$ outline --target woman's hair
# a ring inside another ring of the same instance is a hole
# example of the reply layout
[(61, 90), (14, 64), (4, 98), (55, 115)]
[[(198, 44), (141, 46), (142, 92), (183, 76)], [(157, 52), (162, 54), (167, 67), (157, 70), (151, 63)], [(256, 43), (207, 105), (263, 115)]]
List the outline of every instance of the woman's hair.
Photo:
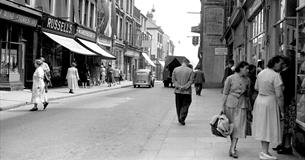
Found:
[(236, 73), (237, 72), (240, 72), (240, 69), (246, 67), (244, 66), (249, 66), (248, 62), (244, 61), (240, 61), (242, 62), (239, 62), (235, 68)]
[(284, 64), (286, 64), (286, 66), (290, 66), (291, 62), (291, 59), (289, 57), (285, 56), (284, 55), (283, 60)]
[(279, 55), (272, 57), (268, 62), (267, 67), (269, 68), (273, 68), (275, 64), (281, 62), (279, 61), (283, 60), (283, 57)]
[(36, 59), (35, 61), (35, 65), (36, 64), (39, 66), (43, 64), (43, 61), (39, 59)]
[(76, 63), (74, 62), (72, 62), (71, 65), (72, 67), (76, 67)]

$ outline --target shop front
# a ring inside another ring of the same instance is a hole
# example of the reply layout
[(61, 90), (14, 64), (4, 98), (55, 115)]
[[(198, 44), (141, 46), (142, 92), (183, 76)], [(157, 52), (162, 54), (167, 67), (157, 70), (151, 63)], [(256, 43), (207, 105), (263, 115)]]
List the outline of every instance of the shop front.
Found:
[(102, 61), (102, 59), (113, 60), (115, 59), (115, 56), (111, 55), (108, 51), (100, 47), (96, 42), (96, 33), (92, 30), (85, 28), (81, 26), (77, 26), (76, 35), (76, 40), (85, 47), (89, 50), (96, 54), (96, 55), (91, 56), (83, 55), (77, 54), (79, 55), (75, 55), (75, 61), (77, 62), (79, 70), (81, 75), (86, 73), (86, 66), (88, 66), (91, 74), (91, 78), (94, 84), (99, 84), (100, 78), (100, 68)]
[(0, 3), (0, 22), (1, 26), (0, 33), (0, 63), (1, 61), (0, 70), (0, 90), (21, 90), (25, 88), (26, 85), (32, 81), (32, 76), (34, 67), (33, 64), (37, 50), (37, 33), (36, 28), (38, 20), (41, 16), (39, 12), (31, 10), (29, 8), (14, 6), (16, 5), (11, 4), (8, 6), (5, 4), (10, 2)]
[(128, 48), (124, 55), (124, 68), (123, 72), (125, 76), (125, 79), (128, 80), (132, 81), (133, 79), (133, 74), (138, 68), (138, 61), (140, 56), (139, 53), (133, 50), (130, 50)]
[(293, 138), (293, 143), (294, 147), (298, 152), (304, 156), (305, 156), (305, 149), (304, 151), (305, 145), (305, 2), (304, 0), (302, 4), (300, 0), (299, 8), (298, 6), (297, 11), (297, 34), (296, 40), (297, 38), (296, 47), (297, 45), (296, 63), (295, 67), (297, 68), (296, 72), (297, 76), (296, 84), (297, 106), (297, 117), (296, 122), (297, 124), (295, 130), (295, 134)]
[[(62, 86), (66, 84), (66, 76), (67, 70), (70, 66), (72, 62), (76, 62), (76, 59), (81, 59), (77, 56), (89, 56), (97, 55), (91, 51), (87, 49), (74, 39), (76, 32), (76, 24), (51, 16), (45, 13), (42, 18), (42, 28), (40, 34), (40, 39), (41, 51), (40, 56), (44, 57), (49, 65), (51, 70), (51, 74), (52, 76), (51, 80), (54, 87), (58, 86)], [(82, 62), (77, 62), (77, 64), (82, 64)]]

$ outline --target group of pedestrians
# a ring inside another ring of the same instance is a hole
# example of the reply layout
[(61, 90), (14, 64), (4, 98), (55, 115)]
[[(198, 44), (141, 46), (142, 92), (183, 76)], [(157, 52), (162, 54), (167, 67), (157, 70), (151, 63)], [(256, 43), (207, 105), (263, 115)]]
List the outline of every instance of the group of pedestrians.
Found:
[[(293, 73), (290, 66), (290, 60), (288, 57), (276, 56), (269, 60), (266, 68), (262, 70), (255, 77), (255, 66), (251, 65), (244, 61), (237, 64), (234, 73), (225, 78), (223, 92), (224, 97), (223, 104), (223, 108), (222, 112), (226, 115), (233, 126), (233, 131), (230, 136), (231, 140), (231, 144), (229, 150), (229, 154), (231, 157), (238, 158), (236, 146), (239, 138), (244, 138), (249, 135), (252, 135), (261, 142), (262, 150), (259, 154), (259, 159), (276, 159), (278, 158), (270, 154), (269, 149), (270, 143), (279, 144), (277, 147), (273, 148), (279, 154), (292, 154), (291, 137), (295, 123), (296, 114), (295, 110), (293, 78)], [(253, 124), (253, 129), (251, 129), (251, 124)]]
[[(292, 154), (291, 140), (296, 118), (296, 109), (294, 97), (294, 84), (293, 73), (290, 63), (290, 58), (282, 56), (275, 56), (268, 61), (267, 68), (258, 70), (255, 65), (250, 64), (244, 61), (239, 62), (235, 67), (233, 59), (229, 61), (229, 65), (226, 67), (223, 82), (224, 87), (222, 91), (223, 97), (222, 109), (220, 113), (225, 115), (233, 128), (230, 136), (231, 142), (229, 150), (229, 157), (238, 158), (237, 145), (239, 139), (252, 135), (261, 142), (262, 151), (258, 154), (260, 159), (278, 159), (269, 153), (269, 147), (270, 143), (279, 145), (274, 148), (278, 154)], [(192, 84), (195, 84), (196, 91), (196, 95), (200, 96), (202, 86), (205, 81), (203, 72), (198, 70), (194, 72), (188, 65), (188, 61), (184, 61), (180, 67), (176, 67), (172, 74), (172, 81), (174, 85), (175, 100), (177, 116), (178, 121), (181, 125), (185, 125), (185, 121), (192, 101)]]

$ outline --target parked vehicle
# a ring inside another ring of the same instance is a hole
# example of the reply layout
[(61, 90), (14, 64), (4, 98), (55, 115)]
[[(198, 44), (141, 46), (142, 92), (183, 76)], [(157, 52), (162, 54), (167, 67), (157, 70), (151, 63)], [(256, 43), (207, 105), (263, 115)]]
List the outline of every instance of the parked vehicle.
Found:
[(148, 86), (149, 88), (154, 87), (154, 81), (155, 81), (152, 71), (148, 69), (140, 69), (136, 71), (133, 79), (133, 84), (134, 88), (142, 86)]
[(179, 66), (181, 66), (182, 62), (185, 60), (189, 61), (186, 57), (182, 56), (167, 56), (165, 60), (165, 64), (163, 72), (163, 79), (164, 87), (169, 87), (169, 86), (173, 87), (172, 79), (171, 76), (172, 78), (172, 73), (174, 69), (175, 68)]

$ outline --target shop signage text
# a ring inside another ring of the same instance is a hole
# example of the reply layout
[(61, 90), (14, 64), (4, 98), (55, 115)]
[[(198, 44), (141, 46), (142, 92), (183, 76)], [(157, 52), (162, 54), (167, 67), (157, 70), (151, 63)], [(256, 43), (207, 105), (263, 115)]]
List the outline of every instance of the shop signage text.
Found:
[(96, 37), (96, 33), (92, 31), (79, 27), (77, 27), (77, 35), (83, 38), (84, 38), (95, 41)]
[(12, 12), (2, 9), (0, 9), (0, 18), (1, 18), (15, 22), (31, 26), (36, 27), (38, 20), (34, 18), (29, 17), (22, 15)]
[(71, 35), (75, 34), (75, 25), (72, 23), (64, 20), (58, 19), (60, 18), (53, 17), (49, 15), (43, 15), (42, 22), (42, 24), (43, 28), (58, 32), (59, 32)]

